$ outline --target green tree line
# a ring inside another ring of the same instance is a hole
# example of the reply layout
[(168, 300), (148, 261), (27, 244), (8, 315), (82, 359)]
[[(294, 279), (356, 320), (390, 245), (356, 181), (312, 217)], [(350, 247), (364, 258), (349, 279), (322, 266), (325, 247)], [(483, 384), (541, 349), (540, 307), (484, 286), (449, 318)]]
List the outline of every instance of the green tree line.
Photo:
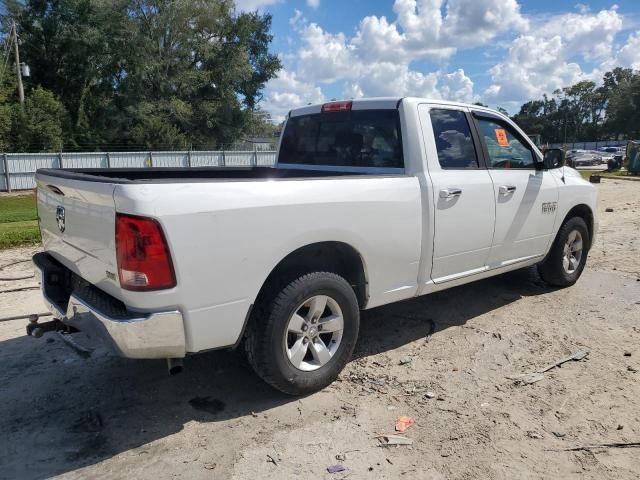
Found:
[(640, 72), (618, 67), (604, 74), (601, 86), (591, 81), (581, 81), (574, 85), (557, 90), (550, 96), (544, 95), (542, 99), (526, 102), (512, 118), (528, 134), (541, 134), (544, 143), (562, 143), (640, 138)]
[(216, 146), (231, 143), (243, 134), (264, 127), (264, 116), (256, 115), (265, 83), (276, 75), (281, 66), (279, 59), (269, 52), (271, 17), (267, 14), (237, 12), (232, 0), (6, 0), (1, 26), (6, 45), (11, 24), (15, 21), (19, 38), (21, 60), (29, 65), (32, 75), (25, 79), (25, 105), (18, 105), (12, 52), (5, 50), (5, 67), (0, 73), (0, 149), (7, 151), (81, 150), (151, 148), (186, 148), (196, 145)]

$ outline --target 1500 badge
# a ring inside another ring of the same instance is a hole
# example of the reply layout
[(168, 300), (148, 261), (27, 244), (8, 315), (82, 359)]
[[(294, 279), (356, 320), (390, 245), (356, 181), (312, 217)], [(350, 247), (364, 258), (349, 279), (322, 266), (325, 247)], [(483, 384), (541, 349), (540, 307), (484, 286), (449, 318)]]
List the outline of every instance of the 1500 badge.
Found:
[(551, 214), (555, 212), (557, 208), (557, 202), (544, 202), (546, 203), (542, 203), (542, 213), (545, 214)]

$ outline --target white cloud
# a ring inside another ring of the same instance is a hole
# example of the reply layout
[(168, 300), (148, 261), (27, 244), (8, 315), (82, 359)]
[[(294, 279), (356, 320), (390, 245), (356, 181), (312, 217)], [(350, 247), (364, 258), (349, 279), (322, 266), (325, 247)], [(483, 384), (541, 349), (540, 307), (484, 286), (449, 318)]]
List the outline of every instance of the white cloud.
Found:
[(301, 11), (297, 9), (294, 9), (294, 15), (289, 20), (289, 24), (293, 27), (295, 28), (299, 22), (304, 22), (305, 20)]
[(595, 14), (566, 14), (553, 17), (539, 29), (535, 31), (535, 36), (544, 38), (554, 36), (561, 36), (564, 53), (570, 55), (582, 54), (587, 59), (603, 59), (610, 55), (616, 33), (622, 29), (623, 18), (617, 11), (617, 6), (607, 10), (603, 10)]
[(625, 43), (618, 52), (615, 63), (615, 66), (620, 66), (636, 70), (640, 70), (640, 29), (630, 35)]
[(320, 4), (320, 0), (306, 0), (307, 5), (312, 8), (318, 8)]
[[(622, 28), (623, 20), (616, 7), (596, 13), (572, 13), (555, 16), (536, 26), (528, 33), (518, 36), (512, 43), (504, 59), (490, 69), (492, 83), (485, 92), (487, 99), (494, 102), (513, 101), (524, 101), (541, 96), (584, 79), (598, 80), (605, 68), (612, 64), (615, 36)], [(600, 63), (590, 72), (585, 72), (579, 63), (582, 60)], [(633, 41), (628, 49), (633, 49)], [(630, 52), (630, 56), (636, 55)]]
[(269, 81), (267, 85), (267, 95), (263, 102), (263, 108), (271, 114), (275, 121), (279, 121), (283, 119), (287, 112), (293, 108), (305, 105), (309, 103), (319, 103), (324, 100), (324, 96), (320, 88), (310, 83), (300, 81), (297, 77), (296, 73), (283, 69), (278, 73), (278, 77)]
[(578, 13), (584, 14), (589, 13), (591, 9), (589, 5), (580, 3), (575, 4), (575, 8), (580, 12)]
[(441, 76), (442, 86), (440, 89), (443, 98), (456, 100), (468, 103), (471, 103), (477, 99), (474, 98), (473, 89), (474, 83), (465, 73), (463, 69), (459, 69), (454, 72)]
[(308, 81), (325, 82), (332, 82), (350, 75), (354, 74), (354, 67), (352, 55), (353, 47), (347, 44), (347, 39), (343, 33), (333, 34), (326, 32), (316, 24), (312, 23), (304, 28), (301, 33), (303, 44), (297, 53), (298, 69), (301, 77)]

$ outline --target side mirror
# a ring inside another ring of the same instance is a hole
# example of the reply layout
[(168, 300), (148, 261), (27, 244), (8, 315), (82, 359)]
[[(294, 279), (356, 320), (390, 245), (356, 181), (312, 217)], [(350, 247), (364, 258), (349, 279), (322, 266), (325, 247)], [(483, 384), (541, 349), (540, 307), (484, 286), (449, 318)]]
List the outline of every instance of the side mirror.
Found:
[(565, 162), (564, 152), (560, 149), (556, 148), (553, 148), (545, 150), (544, 155), (543, 163), (545, 169), (553, 169), (558, 168), (564, 166)]

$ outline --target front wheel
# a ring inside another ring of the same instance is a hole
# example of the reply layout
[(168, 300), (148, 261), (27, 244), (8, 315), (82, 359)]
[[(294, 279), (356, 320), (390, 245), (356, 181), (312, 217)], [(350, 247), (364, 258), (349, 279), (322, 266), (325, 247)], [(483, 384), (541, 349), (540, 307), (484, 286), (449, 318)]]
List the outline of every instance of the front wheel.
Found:
[(558, 233), (549, 253), (543, 262), (537, 266), (542, 279), (551, 285), (561, 287), (571, 286), (576, 283), (584, 268), (590, 243), (589, 231), (584, 220), (579, 217), (572, 217), (563, 224)]
[(359, 305), (353, 289), (346, 280), (335, 274), (327, 272), (315, 272), (299, 277), (276, 294), (274, 298), (261, 302), (257, 309), (245, 341), (245, 349), (249, 362), (260, 377), (280, 391), (294, 396), (319, 390), (333, 382), (350, 358), (357, 340), (359, 325)]

